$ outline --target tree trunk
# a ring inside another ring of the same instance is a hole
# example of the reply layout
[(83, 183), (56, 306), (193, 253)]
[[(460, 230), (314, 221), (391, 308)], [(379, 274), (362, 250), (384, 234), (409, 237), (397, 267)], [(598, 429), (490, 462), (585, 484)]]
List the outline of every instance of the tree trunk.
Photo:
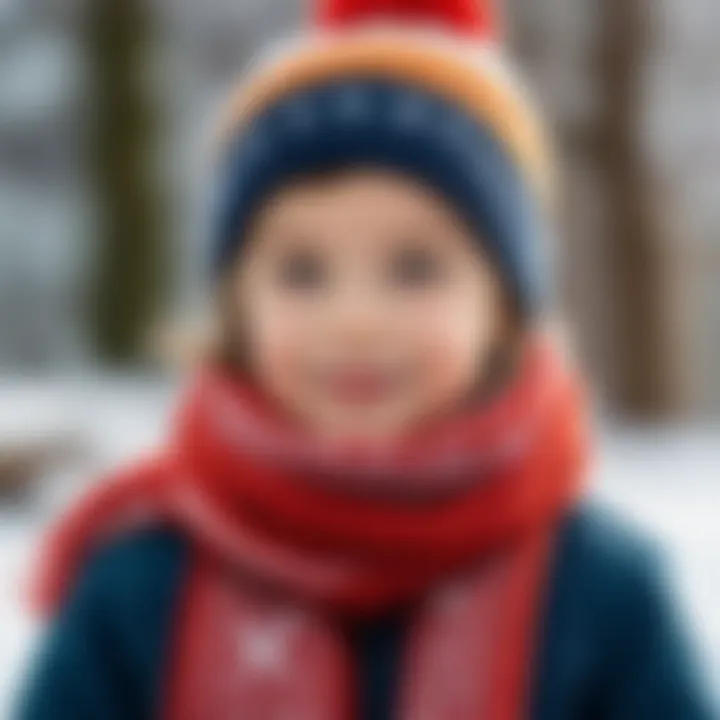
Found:
[(93, 238), (94, 268), (91, 304), (91, 324), (94, 343), (101, 358), (114, 364), (123, 364), (136, 360), (148, 324), (152, 322), (163, 294), (163, 240), (160, 225), (159, 195), (155, 183), (155, 117), (146, 82), (149, 67), (150, 5), (146, 0), (88, 0), (85, 12), (85, 41), (90, 99), (90, 120), (89, 176), (96, 201), (97, 236)]
[(603, 87), (603, 115), (600, 121), (600, 168), (606, 193), (608, 220), (607, 244), (612, 275), (607, 288), (614, 296), (614, 330), (619, 386), (615, 393), (624, 414), (637, 419), (655, 418), (668, 412), (674, 404), (671, 359), (666, 322), (667, 316), (663, 249), (658, 226), (658, 208), (654, 206), (649, 179), (640, 141), (643, 94), (643, 61), (647, 57), (650, 19), (643, 0), (606, 0), (601, 4), (604, 21), (600, 66), (600, 74)]

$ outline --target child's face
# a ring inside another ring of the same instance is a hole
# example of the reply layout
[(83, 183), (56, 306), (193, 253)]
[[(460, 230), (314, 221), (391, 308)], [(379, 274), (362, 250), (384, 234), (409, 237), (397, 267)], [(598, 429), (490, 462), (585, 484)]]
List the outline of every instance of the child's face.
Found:
[(232, 315), (246, 341), (250, 369), (262, 389), (284, 410), (319, 435), (356, 439), (390, 439), (466, 402), (485, 372), (502, 330), (501, 288), (494, 270), (479, 251), (477, 242), (446, 203), (415, 182), (393, 174), (368, 170), (304, 182), (280, 191), (261, 209), (244, 255), (233, 276)]

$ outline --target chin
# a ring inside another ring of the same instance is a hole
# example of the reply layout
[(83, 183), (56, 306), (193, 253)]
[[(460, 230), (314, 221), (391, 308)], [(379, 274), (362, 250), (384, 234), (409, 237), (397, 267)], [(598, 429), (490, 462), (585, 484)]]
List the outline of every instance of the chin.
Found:
[(401, 417), (384, 409), (378, 409), (373, 412), (365, 412), (360, 415), (356, 412), (349, 411), (344, 417), (339, 413), (335, 414), (321, 423), (318, 429), (323, 435), (343, 441), (368, 442), (366, 443), (389, 442), (400, 439), (411, 431), (418, 424), (407, 416)]

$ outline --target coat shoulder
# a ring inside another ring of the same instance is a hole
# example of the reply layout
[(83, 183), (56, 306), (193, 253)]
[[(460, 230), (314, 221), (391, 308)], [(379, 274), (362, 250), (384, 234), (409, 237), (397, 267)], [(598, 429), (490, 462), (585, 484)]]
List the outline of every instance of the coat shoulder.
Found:
[(638, 634), (647, 624), (649, 613), (662, 612), (677, 603), (671, 597), (673, 588), (667, 561), (660, 542), (645, 533), (628, 519), (599, 503), (589, 502), (574, 509), (565, 519), (558, 536), (550, 592), (550, 621), (563, 628), (573, 622), (587, 630), (580, 634), (593, 634), (592, 645), (596, 648), (607, 648), (611, 643), (622, 644), (633, 638), (639, 641)]
[(560, 561), (566, 560), (576, 566), (576, 571), (586, 570), (588, 575), (599, 575), (603, 582), (610, 581), (614, 587), (619, 583), (635, 584), (658, 571), (658, 567), (663, 565), (663, 553), (661, 545), (656, 539), (645, 533), (624, 516), (597, 502), (589, 501), (573, 509), (563, 521), (558, 540), (558, 552)]
[(82, 720), (101, 717), (108, 720), (155, 717), (162, 691), (160, 679), (167, 656), (174, 612), (186, 565), (186, 540), (165, 528), (134, 532), (115, 539), (90, 554), (54, 617), (37, 652), (34, 665), (27, 684), (21, 693), (17, 716), (23, 720)]
[(113, 593), (118, 592), (122, 593), (123, 588), (151, 587), (159, 584), (170, 575), (179, 572), (187, 550), (187, 541), (178, 533), (168, 528), (154, 527), (149, 529), (137, 530), (119, 537), (97, 549), (87, 560), (84, 573), (85, 577), (98, 577), (104, 583), (110, 583), (109, 590)]
[(624, 718), (654, 717), (675, 720), (708, 720), (715, 715), (709, 710), (708, 693), (685, 610), (679, 602), (661, 543), (646, 535), (629, 520), (597, 503), (586, 503), (569, 513), (559, 531), (543, 624), (535, 718), (553, 717)]
[[(113, 631), (119, 643), (126, 646), (128, 655), (140, 657), (151, 644), (157, 648), (157, 654), (169, 629), (168, 618), (172, 616), (185, 575), (188, 552), (188, 540), (177, 533), (167, 528), (153, 528), (134, 532), (116, 539), (98, 550), (89, 558), (78, 584), (77, 595), (84, 595), (103, 617), (109, 631)], [(147, 639), (158, 635), (157, 643), (149, 643)]]

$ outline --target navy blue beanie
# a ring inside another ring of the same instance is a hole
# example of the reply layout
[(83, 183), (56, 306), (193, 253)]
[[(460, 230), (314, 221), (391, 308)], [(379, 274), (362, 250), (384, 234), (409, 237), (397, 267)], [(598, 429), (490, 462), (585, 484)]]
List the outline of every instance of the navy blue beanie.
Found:
[(503, 144), (490, 129), (460, 106), (426, 90), (383, 79), (344, 78), (286, 93), (265, 108), (231, 138), (220, 166), (213, 222), (212, 262), (214, 274), (219, 275), (241, 252), (248, 224), (265, 198), (282, 185), (307, 175), (356, 167), (381, 167), (407, 174), (434, 189), (457, 210), (497, 266), (519, 313), (525, 318), (539, 314), (545, 304), (549, 283), (544, 237), (545, 222), (535, 190)]

